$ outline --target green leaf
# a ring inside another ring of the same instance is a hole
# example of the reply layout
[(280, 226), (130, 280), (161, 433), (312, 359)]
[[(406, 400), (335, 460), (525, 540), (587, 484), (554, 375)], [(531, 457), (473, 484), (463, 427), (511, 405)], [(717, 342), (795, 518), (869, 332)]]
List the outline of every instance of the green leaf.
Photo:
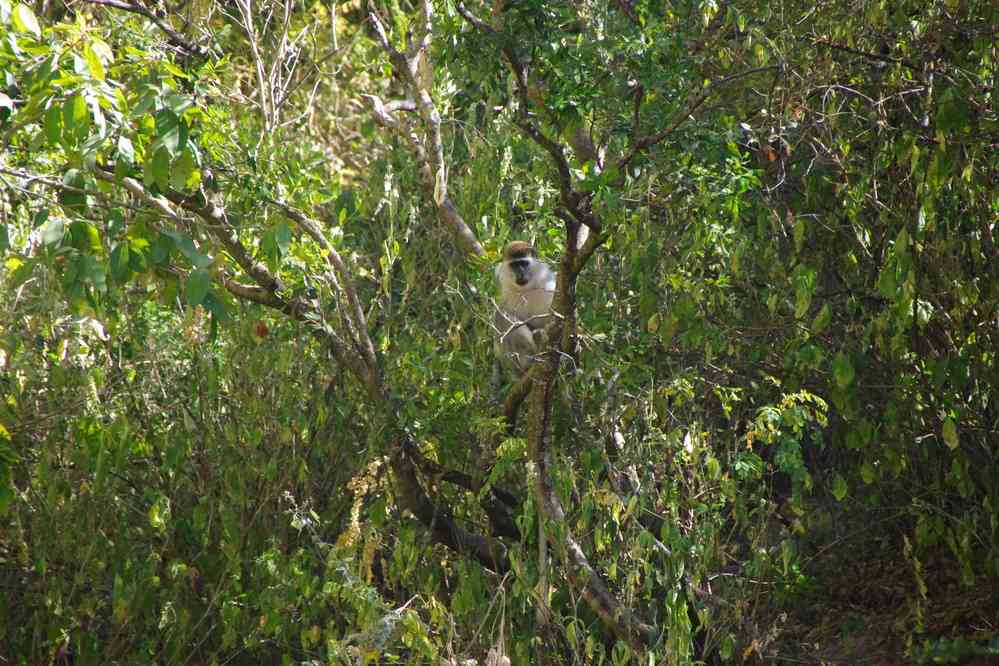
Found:
[(935, 117), (937, 130), (948, 132), (965, 129), (969, 124), (969, 119), (975, 114), (967, 99), (957, 95), (948, 95), (940, 104)]
[(891, 256), (886, 260), (877, 280), (877, 287), (881, 295), (887, 300), (894, 301), (897, 295), (898, 289), (898, 282), (897, 278), (898, 268), (898, 261), (896, 257)]
[(860, 469), (861, 477), (865, 484), (870, 484), (874, 482), (876, 478), (876, 472), (873, 466), (868, 462), (864, 462)]
[(807, 218), (803, 216), (796, 219), (793, 232), (795, 248), (795, 252), (800, 254), (802, 250), (807, 229)]
[(80, 278), (91, 284), (95, 290), (102, 292), (106, 290), (106, 272), (105, 265), (94, 257), (89, 255), (83, 255), (80, 260)]
[(171, 157), (176, 156), (186, 143), (187, 135), (186, 125), (175, 113), (168, 109), (162, 109), (155, 115), (155, 124), (157, 135), (161, 143), (169, 152)]
[(794, 279), (796, 287), (796, 298), (795, 317), (799, 318), (803, 317), (810, 307), (815, 288), (817, 272), (812, 268), (802, 265), (795, 270)]
[(277, 247), (281, 254), (283, 256), (287, 255), (290, 245), (291, 239), (291, 228), (285, 223), (279, 223), (275, 229), (275, 240)]
[(168, 261), (171, 251), (175, 245), (174, 241), (165, 233), (161, 233), (156, 239), (150, 247), (149, 258), (153, 264), (162, 264)]
[(41, 36), (41, 30), (37, 18), (31, 9), (26, 4), (18, 3), (12, 14), (13, 23), (17, 32), (29, 32), (40, 38)]
[(76, 169), (70, 169), (65, 174), (63, 178), (63, 184), (74, 189), (72, 190), (68, 189), (60, 190), (58, 197), (59, 202), (67, 211), (74, 212), (81, 215), (86, 213), (87, 207), (87, 196), (82, 192), (76, 190), (83, 190), (86, 186), (85, 178), (80, 170)]
[(72, 238), (73, 246), (81, 251), (95, 254), (100, 253), (102, 249), (102, 245), (99, 232), (93, 225), (88, 222), (82, 220), (78, 220), (71, 223), (69, 228)]
[(897, 235), (895, 240), (894, 251), (897, 256), (907, 252), (909, 243), (909, 235), (907, 229), (902, 228)]
[(186, 298), (188, 305), (193, 306), (201, 304), (205, 299), (209, 292), (211, 279), (208, 271), (204, 269), (196, 269), (190, 273), (187, 280), (185, 292)]
[(55, 147), (59, 145), (62, 138), (62, 134), (63, 124), (62, 119), (63, 109), (56, 104), (52, 104), (46, 111), (44, 118), (45, 135), (51, 146)]
[(833, 479), (831, 488), (833, 495), (837, 501), (841, 501), (848, 495), (848, 486), (844, 478), (840, 474), (836, 474)]
[(171, 173), (171, 185), (175, 190), (182, 191), (196, 188), (200, 182), (200, 172), (197, 168), (197, 164), (192, 153), (189, 146), (184, 148), (180, 156), (174, 163)]
[(54, 246), (61, 242), (65, 233), (65, 226), (63, 217), (59, 216), (49, 220), (42, 231), (42, 241), (43, 245), (50, 247)]
[(224, 303), (213, 293), (209, 293), (201, 305), (213, 315), (213, 326), (215, 322), (224, 322), (227, 318), (227, 312)]
[(10, 247), (9, 238), (8, 226), (5, 222), (4, 224), (0, 224), (0, 253), (4, 252)]
[(813, 320), (811, 327), (811, 331), (814, 335), (818, 335), (827, 327), (831, 320), (831, 307), (827, 302), (821, 309)]
[(63, 137), (66, 142), (71, 145), (76, 143), (89, 132), (90, 122), (90, 116), (88, 112), (85, 98), (80, 94), (76, 94), (64, 102), (63, 109)]
[(171, 156), (169, 151), (164, 147), (160, 147), (153, 156), (150, 167), (150, 172), (154, 183), (162, 190), (168, 189), (170, 182), (170, 166)]
[(942, 435), (944, 442), (951, 450), (955, 450), (959, 444), (959, 439), (956, 425), (953, 419), (949, 417), (944, 419), (942, 430)]
[(847, 388), (853, 381), (855, 376), (855, 372), (849, 357), (844, 352), (839, 352), (834, 359), (833, 364), (833, 374), (836, 385), (840, 388)]
[[(187, 97), (174, 92), (170, 92), (163, 97), (163, 103), (174, 113), (179, 115), (189, 108), (193, 107), (193, 101)], [(189, 78), (179, 70), (175, 70), (184, 78)]]
[(126, 282), (130, 275), (129, 260), (129, 244), (126, 242), (119, 242), (112, 252), (110, 258), (110, 269), (112, 278), (119, 283)]
[(179, 251), (197, 268), (206, 268), (212, 264), (212, 258), (201, 253), (194, 244), (191, 238), (180, 232), (168, 231), (164, 231), (163, 235), (171, 239)]

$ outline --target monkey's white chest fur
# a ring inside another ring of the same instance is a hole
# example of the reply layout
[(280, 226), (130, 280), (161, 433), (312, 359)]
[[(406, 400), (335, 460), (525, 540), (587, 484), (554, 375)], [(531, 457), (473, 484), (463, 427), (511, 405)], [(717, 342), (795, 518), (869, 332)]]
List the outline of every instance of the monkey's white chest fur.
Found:
[(553, 276), (540, 286), (516, 289), (504, 303), (508, 315), (515, 320), (526, 324), (533, 329), (543, 328), (547, 323), (555, 288), (555, 280)]

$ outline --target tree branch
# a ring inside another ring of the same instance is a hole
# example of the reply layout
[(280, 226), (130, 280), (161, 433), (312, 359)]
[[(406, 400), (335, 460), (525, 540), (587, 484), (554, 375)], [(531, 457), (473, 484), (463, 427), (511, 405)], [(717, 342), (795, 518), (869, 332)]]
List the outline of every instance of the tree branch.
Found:
[(351, 315), (347, 319), (350, 324), (349, 329), (359, 351), (372, 372), (378, 372), (379, 364), (368, 331), (366, 317), (346, 265), (341, 256), (323, 234), (318, 224), (303, 213), (283, 201), (268, 199), (269, 202), (278, 207), (313, 239), (325, 252), (324, 258), (330, 269), (330, 276), (342, 305), (346, 305)]
[(636, 26), (641, 27), (641, 22), (633, 3), (629, 0), (615, 0), (615, 3), (619, 8), (631, 21)]
[[(480, 497), (480, 503), (497, 535), (519, 540), (521, 536), (510, 510), (519, 508), (523, 502), (512, 493), (494, 485), (489, 488), (488, 496)], [(448, 469), (423, 455), (414, 447), (410, 447), (410, 454), (417, 467), (425, 474), (460, 487), (479, 496), (485, 486), (481, 480), (459, 471)]]
[[(654, 134), (646, 136), (634, 142), (628, 152), (618, 163), (617, 168), (621, 173), (620, 179), (624, 177), (624, 170), (634, 157), (664, 140), (684, 122), (700, 107), (717, 88), (738, 79), (766, 71), (779, 71), (781, 66), (765, 66), (734, 74), (715, 81), (706, 86), (691, 102), (687, 104), (683, 111), (676, 114), (671, 122), (667, 124), (666, 128)], [(637, 109), (635, 115), (637, 120)], [(637, 133), (637, 126), (634, 131)]]
[(202, 58), (206, 58), (210, 55), (208, 51), (187, 39), (173, 28), (163, 19), (144, 6), (120, 0), (84, 0), (85, 2), (120, 9), (132, 13), (138, 14), (148, 19), (167, 35), (169, 43), (192, 55)]
[(841, 51), (862, 57), (871, 60), (894, 64), (902, 65), (909, 69), (917, 71), (921, 69), (913, 62), (903, 58), (897, 58), (889, 56), (867, 52), (843, 45), (833, 43), (827, 40), (820, 38), (813, 38), (809, 41), (812, 45), (824, 47), (833, 50)]
[(413, 513), (415, 517), (429, 529), (435, 541), (444, 545), (459, 553), (470, 554), (483, 566), (499, 574), (505, 573), (509, 567), (507, 559), (507, 548), (500, 540), (469, 532), (458, 527), (451, 512), (447, 508), (436, 504), (430, 500), (423, 488), (415, 472), (416, 466), (410, 455), (412, 444), (405, 436), (396, 446), (396, 451), (391, 460), (391, 466), (396, 482), (396, 489), (400, 496), (401, 505)]
[[(263, 263), (254, 260), (239, 240), (229, 221), (225, 210), (199, 193), (189, 196), (168, 190), (159, 197), (151, 196), (139, 182), (131, 178), (115, 179), (111, 173), (99, 169), (94, 172), (96, 176), (113, 184), (120, 184), (148, 204), (157, 207), (163, 214), (175, 219), (181, 219), (171, 204), (200, 217), (210, 234), (223, 245), (228, 253), (257, 284), (249, 285), (237, 281), (224, 269), (218, 272), (217, 279), (234, 296), (278, 310), (308, 325), (310, 332), (322, 342), (329, 343), (337, 361), (350, 370), (366, 388), (370, 398), (379, 405), (398, 444), (391, 465), (402, 506), (409, 510), (428, 528), (434, 541), (461, 553), (469, 553), (485, 567), (500, 573), (507, 571), (506, 547), (496, 539), (461, 529), (448, 509), (432, 501), (420, 481), (411, 455), (414, 451), (408, 437), (396, 423), (391, 399), (383, 386), (374, 351), (358, 353), (322, 321), (322, 314), (310, 303), (301, 299), (285, 299), (278, 293), (284, 287)], [(295, 222), (326, 251), (326, 259), (338, 279), (359, 335), (363, 346), (371, 347), (364, 316), (356, 292), (350, 282), (346, 264), (322, 233), (318, 225), (303, 213), (283, 202), (271, 201)], [(493, 524), (509, 532), (513, 522), (500, 516)], [(511, 495), (496, 494), (503, 501), (511, 501)]]
[[(376, 37), (413, 100), (407, 100), (403, 103), (383, 103), (374, 95), (365, 95), (371, 102), (374, 117), (378, 123), (403, 135), (413, 149), (423, 184), (435, 206), (440, 219), (452, 232), (460, 248), (468, 254), (482, 256), (484, 251), (477, 237), (461, 216), (448, 193), (447, 173), (441, 130), (441, 118), (431, 94), (434, 73), (429, 54), (430, 39), (433, 15), (432, 0), (423, 0), (418, 39), (414, 40), (404, 54), (391, 44), (381, 21), (373, 10), (369, 15)], [(422, 137), (392, 116), (393, 107), (408, 108), (410, 104), (414, 104), (423, 125)]]
[[(600, 233), (600, 225), (589, 210), (587, 198), (574, 190), (568, 161), (561, 146), (547, 136), (530, 120), (529, 107), (530, 103), (526, 67), (508, 47), (501, 50), (514, 74), (519, 101), (518, 126), (550, 155), (556, 167), (562, 206), (554, 211), (567, 225), (566, 249), (558, 276), (553, 310), (557, 315), (547, 327), (549, 346), (537, 364), (509, 391), (504, 406), (509, 428), (513, 426), (520, 406), (527, 395), (531, 396), (527, 435), (529, 456), (538, 470), (535, 486), (540, 525), (544, 531), (538, 538), (565, 543), (566, 566), (570, 580), (581, 592), (587, 603), (613, 633), (640, 652), (659, 640), (655, 628), (639, 620), (631, 610), (617, 601), (572, 535), (559, 499), (552, 483), (553, 473), (550, 459), (552, 400), (559, 368), (563, 358), (574, 352), (576, 332), (575, 315), (575, 285), (577, 277), (595, 250), (607, 238)], [(492, 33), (496, 32), (459, 5), (459, 13), (476, 28)], [(584, 227), (598, 231), (589, 235), (580, 247), (580, 229)], [(544, 544), (539, 542), (539, 552), (547, 552)]]

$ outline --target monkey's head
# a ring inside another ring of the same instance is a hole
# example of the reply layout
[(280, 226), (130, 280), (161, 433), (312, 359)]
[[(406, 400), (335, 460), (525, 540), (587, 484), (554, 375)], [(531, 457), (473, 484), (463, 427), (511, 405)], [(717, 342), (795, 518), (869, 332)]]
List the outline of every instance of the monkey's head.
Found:
[(526, 286), (531, 280), (533, 276), (533, 266), (538, 258), (538, 254), (532, 245), (524, 241), (513, 241), (506, 246), (503, 253), (503, 263), (508, 269), (516, 284), (521, 287)]

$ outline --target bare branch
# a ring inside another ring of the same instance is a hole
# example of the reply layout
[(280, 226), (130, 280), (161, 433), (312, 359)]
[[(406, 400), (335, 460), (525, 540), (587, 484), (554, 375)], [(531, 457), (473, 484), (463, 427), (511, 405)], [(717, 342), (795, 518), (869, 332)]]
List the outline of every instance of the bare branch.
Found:
[(825, 39), (819, 38), (812, 38), (811, 44), (856, 55), (871, 60), (902, 65), (912, 70), (917, 70), (921, 69), (913, 62), (903, 58), (897, 58), (889, 56), (862, 51), (848, 46), (833, 43)]
[(151, 21), (162, 31), (166, 34), (170, 43), (190, 54), (202, 58), (206, 58), (210, 55), (207, 50), (190, 41), (174, 29), (163, 19), (144, 6), (120, 0), (83, 0), (88, 3), (116, 8), (143, 16)]
[[(9, 184), (4, 179), (4, 184), (29, 194), (32, 192), (27, 188), (32, 183), (37, 183), (54, 190), (59, 190), (87, 196), (92, 196), (103, 201), (106, 207), (119, 207), (149, 214), (146, 209), (117, 200), (113, 197), (98, 190), (89, 190), (73, 186), (32, 173), (0, 167), (0, 173), (7, 174), (27, 181), (22, 185)], [(182, 221), (176, 212), (164, 201), (151, 197), (144, 196), (142, 200), (156, 208), (164, 218)], [(97, 172), (98, 177), (104, 179), (103, 174)]]
[(468, 10), (463, 2), (458, 2), (456, 6), (458, 13), (467, 21), (476, 28), (481, 31), (491, 34), (496, 34), (498, 31), (489, 24), (477, 17)]

